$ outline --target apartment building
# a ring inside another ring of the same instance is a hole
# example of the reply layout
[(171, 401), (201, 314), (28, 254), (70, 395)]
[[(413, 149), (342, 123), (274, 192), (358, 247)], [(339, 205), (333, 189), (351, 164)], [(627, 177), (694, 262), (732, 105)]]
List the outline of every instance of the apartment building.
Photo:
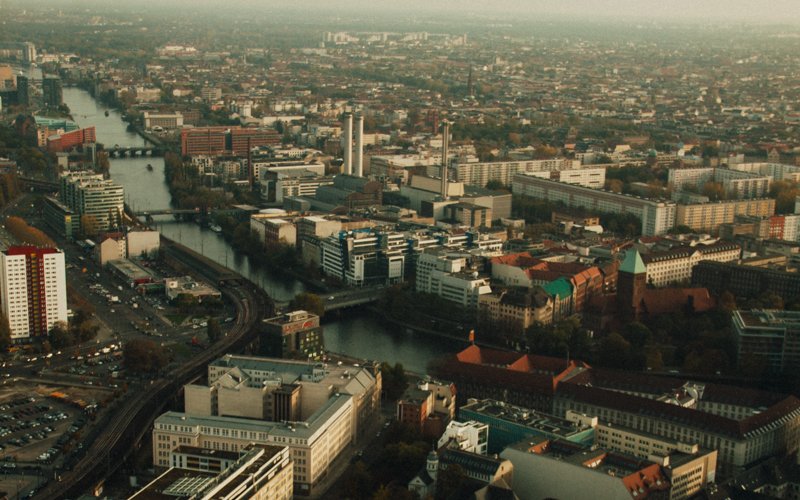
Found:
[[(511, 185), (515, 175), (523, 173), (542, 173), (542, 175), (549, 176), (551, 172), (566, 172), (574, 170), (581, 170), (581, 161), (562, 158), (555, 159), (512, 161), (490, 162), (463, 162), (455, 165), (456, 177), (458, 181), (469, 185), (484, 186), (490, 181), (498, 181), (507, 186)], [(594, 175), (590, 176), (588, 172), (581, 174), (576, 174), (579, 178), (592, 177), (603, 178), (598, 187), (602, 187), (605, 179), (605, 168), (592, 169)]]
[(324, 351), (323, 329), (320, 325), (320, 319), (317, 315), (301, 310), (286, 313), (263, 321), (264, 330), (260, 339), (260, 351), (261, 355), (283, 358), (289, 358), (315, 360), (319, 360), (323, 357)]
[(748, 216), (765, 217), (772, 216), (775, 211), (775, 200), (768, 198), (736, 200), (702, 203), (684, 204), (677, 204), (674, 221), (675, 225), (684, 225), (695, 231), (716, 234), (721, 224), (734, 222), (736, 216)]
[(779, 373), (800, 363), (800, 312), (794, 311), (772, 310), (755, 310), (737, 310), (731, 312), (733, 329), (737, 346), (737, 359), (739, 363), (754, 356), (766, 359), (769, 368), (772, 372)]
[(438, 449), (447, 447), (481, 455), (487, 455), (488, 451), (489, 433), (489, 426), (484, 423), (476, 421), (451, 421), (448, 425), (439, 439), (436, 448)]
[(664, 234), (676, 224), (676, 203), (669, 201), (653, 200), (588, 188), (540, 178), (523, 175), (516, 175), (513, 179), (512, 191), (516, 195), (522, 195), (554, 202), (561, 202), (570, 207), (578, 207), (601, 213), (629, 213), (639, 218), (642, 222), (642, 234), (648, 236)]
[(741, 248), (737, 244), (725, 242), (719, 242), (708, 245), (682, 246), (663, 251), (646, 253), (641, 256), (647, 270), (647, 283), (653, 286), (659, 287), (681, 282), (690, 282), (693, 268), (702, 261), (727, 262), (738, 262), (741, 255)]
[(456, 387), (453, 383), (430, 380), (423, 380), (415, 386), (410, 386), (398, 401), (396, 407), (396, 418), (398, 422), (410, 426), (420, 432), (426, 437), (435, 439), (442, 435), (447, 425), (455, 418), (456, 406)]
[(588, 167), (584, 168), (565, 170), (540, 171), (526, 172), (520, 173), (523, 175), (547, 179), (568, 184), (578, 185), (594, 189), (603, 189), (605, 184), (606, 172), (605, 167)]
[(0, 306), (10, 328), (10, 337), (13, 343), (24, 343), (36, 338), (46, 338), (52, 328), (58, 323), (67, 323), (67, 314), (66, 280), (64, 254), (60, 250), (49, 248), (40, 248), (29, 246), (13, 246), (0, 253)]
[(728, 198), (734, 199), (762, 198), (768, 195), (770, 185), (772, 181), (772, 176), (730, 168), (706, 167), (691, 167), (687, 168), (670, 168), (668, 172), (668, 186), (674, 190), (681, 191), (688, 188), (698, 191), (708, 182), (715, 182), (721, 184)]
[(555, 313), (553, 298), (541, 287), (524, 288), (516, 287), (487, 294), (480, 295), (478, 302), (478, 317), (480, 322), (488, 327), (517, 334), (521, 334), (534, 324), (548, 325), (552, 323)]
[(106, 232), (118, 226), (124, 211), (124, 191), (121, 185), (112, 180), (103, 178), (102, 174), (96, 174), (88, 172), (69, 172), (62, 175), (60, 179), (59, 199), (63, 204), (71, 209), (81, 222), (81, 227), (84, 232), (88, 231), (87, 223), (92, 225), (91, 231), (99, 232)]
[(739, 163), (729, 165), (729, 169), (761, 175), (770, 177), (774, 180), (789, 180), (795, 182), (800, 182), (800, 166), (791, 165), (769, 162), (761, 162), (759, 163)]

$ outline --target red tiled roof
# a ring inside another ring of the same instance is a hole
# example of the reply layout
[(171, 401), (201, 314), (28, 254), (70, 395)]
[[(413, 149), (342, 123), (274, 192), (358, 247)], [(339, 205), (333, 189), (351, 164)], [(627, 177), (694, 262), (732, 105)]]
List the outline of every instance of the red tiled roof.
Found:
[(643, 300), (646, 313), (650, 315), (655, 315), (671, 313), (686, 307), (691, 303), (694, 312), (703, 312), (708, 311), (714, 308), (717, 303), (706, 288), (667, 288), (665, 289), (647, 289), (644, 293)]

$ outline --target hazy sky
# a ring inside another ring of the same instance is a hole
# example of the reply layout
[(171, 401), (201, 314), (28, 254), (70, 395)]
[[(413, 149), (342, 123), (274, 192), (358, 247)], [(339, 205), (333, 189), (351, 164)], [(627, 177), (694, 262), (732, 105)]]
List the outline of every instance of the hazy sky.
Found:
[[(664, 19), (687, 20), (712, 23), (716, 20), (750, 20), (758, 22), (800, 22), (800, 0), (505, 0), (301, 0), (297, 2), (289, 2), (282, 0), (231, 0), (260, 8), (266, 9), (286, 5), (303, 8), (331, 10), (342, 9), (359, 9), (365, 11), (378, 11), (387, 9), (411, 13), (430, 10), (460, 12), (470, 11), (500, 14), (507, 12), (524, 12), (530, 16), (547, 15), (614, 18), (633, 17), (641, 19)], [(160, 0), (174, 2), (197, 3), (198, 0)], [(218, 0), (200, 0), (217, 4)]]
[[(524, 14), (528, 18), (557, 16), (567, 17), (615, 19), (634, 18), (642, 20), (671, 20), (710, 23), (729, 21), (775, 22), (795, 24), (800, 23), (800, 0), (293, 0), (181, 0), (138, 0), (134, 3), (116, 4), (130, 9), (135, 6), (150, 9), (163, 5), (187, 7), (202, 5), (216, 7), (246, 6), (261, 11), (280, 9), (303, 10), (314, 12), (340, 12), (358, 10), (366, 14), (382, 12), (398, 12), (411, 15), (434, 11), (441, 12), (449, 11), (455, 16), (471, 13), (485, 13), (503, 17)], [(44, 0), (46, 4), (62, 6), (93, 3), (109, 7), (115, 4), (105, 0)], [(19, 4), (31, 0), (5, 0)]]

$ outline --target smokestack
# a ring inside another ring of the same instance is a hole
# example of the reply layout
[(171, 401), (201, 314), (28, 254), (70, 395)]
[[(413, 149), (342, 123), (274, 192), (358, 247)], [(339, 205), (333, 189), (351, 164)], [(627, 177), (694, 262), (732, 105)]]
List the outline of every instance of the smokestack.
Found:
[(447, 161), (448, 157), (449, 135), (449, 121), (445, 120), (444, 119), (443, 124), (442, 153), (441, 182), (441, 197), (446, 200), (447, 198), (447, 187), (448, 181), (447, 177), (448, 173), (448, 166)]
[(354, 175), (357, 177), (363, 177), (363, 135), (364, 121), (363, 116), (359, 114), (356, 118), (355, 139), (355, 156), (354, 163), (355, 171)]
[(353, 129), (353, 117), (351, 113), (345, 113), (345, 126), (344, 149), (344, 173), (348, 175), (352, 175), (352, 151)]

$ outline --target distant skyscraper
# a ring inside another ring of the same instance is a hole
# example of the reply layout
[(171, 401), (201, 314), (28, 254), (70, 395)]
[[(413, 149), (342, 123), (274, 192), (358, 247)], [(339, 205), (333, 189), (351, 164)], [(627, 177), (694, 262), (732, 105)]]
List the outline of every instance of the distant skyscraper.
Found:
[(25, 76), (19, 75), (16, 77), (17, 95), (17, 101), (19, 105), (23, 106), (27, 106), (30, 104), (29, 83), (29, 79)]
[(0, 253), (0, 307), (9, 324), (12, 342), (26, 342), (33, 337), (45, 337), (57, 322), (67, 322), (66, 280), (64, 254), (57, 249), (28, 246), (16, 246)]
[(43, 97), (45, 106), (55, 108), (63, 104), (63, 94), (61, 81), (59, 77), (53, 76), (45, 76), (42, 84), (43, 92)]

